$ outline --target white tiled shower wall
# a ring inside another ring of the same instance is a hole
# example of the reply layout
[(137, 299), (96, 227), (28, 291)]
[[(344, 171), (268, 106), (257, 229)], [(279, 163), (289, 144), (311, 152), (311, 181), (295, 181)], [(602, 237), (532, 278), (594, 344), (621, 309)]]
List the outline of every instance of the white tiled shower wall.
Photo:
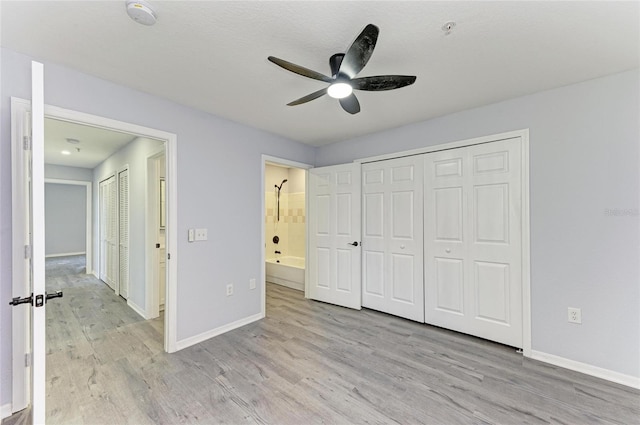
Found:
[[(266, 164), (265, 169), (265, 232), (266, 252), (265, 256), (266, 260), (276, 258), (275, 250), (281, 251), (281, 256), (305, 257), (305, 225), (306, 221), (305, 206), (305, 171), (301, 169), (287, 168)], [(276, 207), (277, 195), (276, 185), (280, 185), (284, 178), (288, 180), (282, 187), (280, 198), (280, 222), (277, 221), (277, 211)], [(280, 238), (278, 245), (273, 243), (274, 234)]]

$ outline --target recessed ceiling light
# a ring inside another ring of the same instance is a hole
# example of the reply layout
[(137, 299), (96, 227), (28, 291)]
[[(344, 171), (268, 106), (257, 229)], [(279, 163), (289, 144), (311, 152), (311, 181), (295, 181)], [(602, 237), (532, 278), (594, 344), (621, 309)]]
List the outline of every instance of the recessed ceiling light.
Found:
[(71, 153), (71, 152), (67, 150), (64, 150), (60, 152), (64, 155), (70, 155)]
[(79, 144), (80, 142), (79, 140), (71, 138), (67, 138), (66, 141), (71, 144)]
[(148, 26), (154, 25), (157, 21), (157, 17), (150, 4), (143, 0), (128, 0), (126, 3), (127, 13), (130, 17), (132, 19), (138, 23)]

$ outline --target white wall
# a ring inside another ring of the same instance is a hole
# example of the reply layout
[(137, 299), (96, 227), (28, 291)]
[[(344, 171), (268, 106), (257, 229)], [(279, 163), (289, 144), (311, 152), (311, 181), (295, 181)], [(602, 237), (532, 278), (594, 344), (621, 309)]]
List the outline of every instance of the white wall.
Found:
[(50, 256), (86, 252), (86, 203), (87, 191), (85, 186), (64, 184), (45, 183), (45, 255)]
[[(51, 63), (45, 63), (45, 100), (48, 104), (158, 129), (177, 134), (178, 224), (177, 285), (177, 337), (180, 341), (261, 312), (261, 289), (249, 290), (249, 278), (260, 279), (261, 269), (261, 201), (264, 191), (261, 182), (262, 154), (304, 163), (314, 163), (315, 149), (305, 145), (233, 122)], [(0, 301), (11, 298), (11, 177), (10, 96), (29, 98), (31, 91), (30, 75), (32, 58), (3, 48), (0, 52), (0, 267)], [(0, 406), (11, 402), (11, 307), (3, 301), (0, 305)], [(187, 243), (187, 228), (209, 228), (209, 240), (205, 242)], [(231, 282), (235, 283), (234, 296), (225, 297), (225, 286)], [(245, 235), (256, 235), (253, 240)]]
[[(530, 169), (532, 349), (635, 377), (640, 377), (640, 222), (639, 218), (640, 74), (635, 70), (466, 111), (376, 134), (319, 148), (316, 157), (316, 165), (328, 165), (348, 162), (354, 159), (406, 150), (526, 128), (530, 128)], [(567, 323), (567, 307), (582, 308), (582, 325)]]
[[(147, 157), (155, 153), (164, 146), (162, 141), (138, 137), (93, 169), (93, 211), (99, 212), (99, 183), (114, 174), (117, 181), (117, 173), (127, 166), (129, 170), (129, 274), (128, 300), (144, 310), (148, 310), (151, 306), (146, 306), (145, 277), (145, 232), (147, 219), (145, 215), (147, 169)], [(93, 238), (94, 252), (100, 254), (99, 214), (94, 214), (93, 221), (94, 234)], [(100, 256), (96, 254), (93, 258), (93, 270), (99, 271)]]

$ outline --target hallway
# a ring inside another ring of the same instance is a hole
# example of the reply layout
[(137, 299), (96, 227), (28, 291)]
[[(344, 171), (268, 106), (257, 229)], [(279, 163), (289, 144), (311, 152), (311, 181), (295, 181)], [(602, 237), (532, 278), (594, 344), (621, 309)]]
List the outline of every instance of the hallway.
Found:
[[(105, 284), (91, 275), (85, 274), (85, 256), (72, 256), (46, 259), (46, 288), (48, 292), (62, 290), (65, 297), (51, 300), (47, 305), (47, 423), (96, 423), (101, 417), (105, 423), (114, 423), (115, 418), (121, 417), (132, 400), (120, 400), (121, 395), (135, 400), (136, 394), (123, 391), (120, 387), (129, 373), (152, 360), (153, 356), (163, 352), (163, 317), (154, 320), (146, 321), (130, 308), (124, 299), (118, 296)], [(135, 423), (135, 415), (128, 419)]]

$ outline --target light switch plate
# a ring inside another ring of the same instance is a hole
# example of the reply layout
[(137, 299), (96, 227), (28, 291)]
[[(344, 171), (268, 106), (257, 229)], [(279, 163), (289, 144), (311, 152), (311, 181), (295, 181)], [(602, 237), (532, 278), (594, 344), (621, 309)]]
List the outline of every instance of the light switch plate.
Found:
[(195, 238), (195, 229), (188, 229), (188, 242), (194, 242)]

